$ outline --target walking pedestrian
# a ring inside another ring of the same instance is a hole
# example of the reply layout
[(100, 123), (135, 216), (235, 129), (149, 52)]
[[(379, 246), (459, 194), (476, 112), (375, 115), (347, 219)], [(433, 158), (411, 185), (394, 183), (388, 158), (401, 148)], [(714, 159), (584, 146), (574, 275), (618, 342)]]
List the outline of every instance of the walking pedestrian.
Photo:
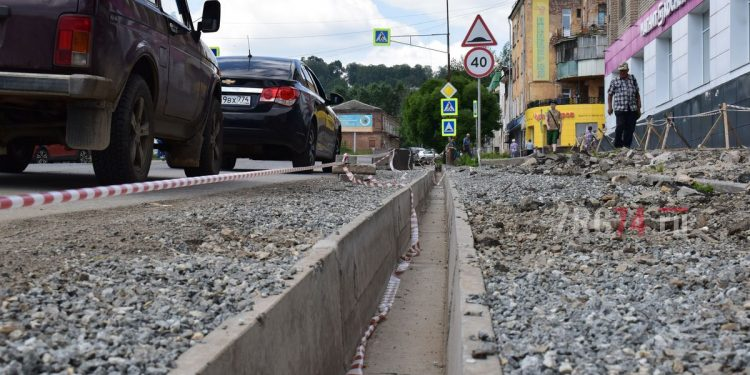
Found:
[(547, 142), (552, 148), (552, 152), (556, 154), (558, 140), (559, 140), (561, 126), (562, 124), (562, 115), (556, 108), (556, 102), (552, 101), (550, 104), (550, 109), (547, 113), (547, 122), (546, 126), (547, 134)]
[(615, 140), (614, 145), (616, 148), (631, 147), (637, 119), (640, 117), (641, 105), (641, 99), (638, 84), (634, 76), (629, 74), (629, 67), (627, 63), (623, 63), (618, 68), (619, 76), (613, 79), (608, 90), (608, 115), (615, 114), (616, 118)]
[(584, 134), (582, 147), (584, 151), (584, 152), (588, 153), (593, 143), (594, 134), (591, 126), (588, 126)]
[(456, 158), (456, 150), (455, 143), (452, 137), (448, 137), (448, 142), (444, 150), (444, 152), (446, 160), (446, 164), (451, 165), (453, 165)]
[(526, 144), (526, 156), (531, 156), (534, 152), (534, 145), (531, 139), (529, 139)]
[(463, 153), (468, 155), (471, 156), (472, 156), (471, 147), (471, 140), (470, 135), (468, 132), (463, 140)]
[(512, 139), (511, 146), (510, 144), (511, 157), (514, 158), (519, 156), (518, 153), (518, 148), (519, 146), (515, 139)]

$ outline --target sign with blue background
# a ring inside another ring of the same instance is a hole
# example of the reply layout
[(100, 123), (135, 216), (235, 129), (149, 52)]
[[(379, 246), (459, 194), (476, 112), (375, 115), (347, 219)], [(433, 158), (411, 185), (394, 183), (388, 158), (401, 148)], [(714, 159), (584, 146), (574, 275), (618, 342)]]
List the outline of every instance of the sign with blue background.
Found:
[(372, 132), (373, 120), (373, 115), (357, 114), (340, 114), (338, 116), (341, 122), (343, 132)]
[(448, 116), (458, 116), (458, 110), (457, 112), (458, 102), (458, 98), (447, 98), (445, 99), (441, 99), (441, 114), (443, 117)]
[(442, 122), (442, 132), (441, 132), (443, 137), (452, 137), (456, 135), (457, 131), (457, 123), (456, 119), (443, 119)]

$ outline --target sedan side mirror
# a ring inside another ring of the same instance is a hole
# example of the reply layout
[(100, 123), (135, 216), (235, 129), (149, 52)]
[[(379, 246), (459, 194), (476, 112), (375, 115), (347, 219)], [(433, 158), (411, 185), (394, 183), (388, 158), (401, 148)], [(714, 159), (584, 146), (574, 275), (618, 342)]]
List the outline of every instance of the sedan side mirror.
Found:
[(331, 93), (329, 96), (328, 103), (330, 105), (338, 105), (344, 103), (345, 100), (344, 99), (341, 95), (335, 93)]
[(203, 12), (201, 21), (198, 25), (198, 29), (202, 32), (215, 32), (219, 30), (220, 26), (221, 10), (221, 6), (219, 0), (207, 0), (204, 4)]

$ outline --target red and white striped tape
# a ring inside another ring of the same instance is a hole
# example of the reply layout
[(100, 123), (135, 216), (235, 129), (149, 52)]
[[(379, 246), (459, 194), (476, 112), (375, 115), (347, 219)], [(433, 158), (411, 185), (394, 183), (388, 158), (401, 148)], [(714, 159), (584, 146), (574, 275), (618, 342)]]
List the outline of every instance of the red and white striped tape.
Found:
[[(75, 189), (42, 193), (30, 193), (18, 195), (0, 196), (0, 210), (4, 210), (89, 200), (156, 191), (173, 189), (232, 181), (246, 180), (261, 177), (306, 171), (318, 168), (330, 167), (341, 165), (341, 162), (305, 167), (287, 168), (248, 172), (226, 174), (200, 177), (184, 178), (99, 187)], [(345, 154), (344, 160), (348, 159)]]

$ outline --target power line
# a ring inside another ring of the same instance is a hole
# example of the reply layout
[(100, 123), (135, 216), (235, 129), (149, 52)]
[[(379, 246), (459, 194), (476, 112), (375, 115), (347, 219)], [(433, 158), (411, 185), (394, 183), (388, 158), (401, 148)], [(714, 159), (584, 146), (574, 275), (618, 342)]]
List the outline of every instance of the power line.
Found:
[[(334, 37), (346, 35), (351, 35), (371, 32), (373, 29), (367, 29), (363, 30), (360, 30), (348, 32), (344, 32), (324, 34), (290, 36), (270, 36), (250, 37), (251, 40), (267, 40), (290, 39), (304, 39), (317, 38)], [(421, 22), (408, 25), (404, 25), (404, 27), (415, 26), (439, 22), (441, 23), (445, 20), (432, 20), (430, 21)], [(242, 39), (247, 39), (246, 35), (241, 37), (211, 37), (211, 39), (225, 40)], [(498, 5), (481, 9), (478, 12), (484, 11), (501, 7), (511, 0), (505, 0)], [(451, 16), (450, 19), (456, 19), (474, 14), (474, 12), (467, 13)]]
[[(265, 25), (303, 24), (318, 24), (341, 23), (359, 23), (371, 21), (376, 21), (398, 19), (409, 18), (437, 14), (442, 14), (445, 12), (441, 11), (408, 14), (390, 17), (375, 18), (369, 19), (346, 19), (318, 21), (288, 22), (222, 22), (222, 24), (237, 24), (241, 25), (244, 24)], [(459, 9), (455, 11), (464, 11), (480, 9), (487, 5)], [(509, 1), (502, 1), (489, 3), (497, 5), (502, 4), (509, 3)]]

